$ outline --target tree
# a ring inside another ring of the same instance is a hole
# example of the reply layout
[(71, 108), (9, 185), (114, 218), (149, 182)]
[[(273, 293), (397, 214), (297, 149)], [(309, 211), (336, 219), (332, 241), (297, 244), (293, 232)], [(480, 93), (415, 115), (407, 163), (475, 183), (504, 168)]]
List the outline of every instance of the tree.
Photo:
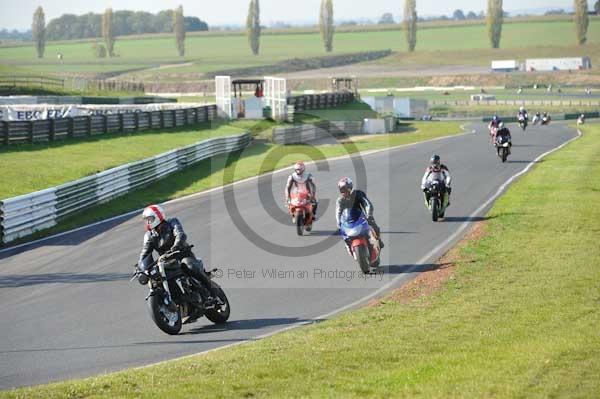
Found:
[(489, 39), (491, 44), (492, 48), (499, 48), (501, 36), (503, 20), (502, 0), (488, 0), (487, 21), (487, 26)]
[(35, 45), (38, 58), (43, 58), (45, 49), (45, 16), (42, 7), (38, 7), (35, 12), (33, 16), (32, 29), (32, 38)]
[(321, 0), (320, 17), (320, 30), (325, 49), (327, 52), (331, 52), (333, 49), (334, 24), (333, 15), (333, 0)]
[(261, 32), (260, 19), (260, 11), (259, 0), (251, 0), (249, 6), (247, 18), (247, 35), (249, 43), (251, 50), (254, 55), (258, 55), (260, 48), (260, 36)]
[(597, 0), (594, 6), (594, 9), (597, 15), (600, 15), (600, 0)]
[(395, 24), (395, 21), (392, 13), (384, 13), (380, 19), (378, 23), (379, 24)]
[(183, 8), (181, 5), (176, 9), (174, 10), (173, 15), (173, 31), (175, 35), (176, 43), (179, 56), (184, 56), (185, 52), (185, 24), (183, 12)]
[(106, 50), (109, 57), (114, 57), (114, 44), (115, 40), (113, 28), (113, 13), (112, 8), (108, 8), (103, 15), (102, 20), (102, 35), (104, 39)]
[(575, 7), (574, 19), (578, 44), (581, 45), (585, 44), (587, 38), (586, 36), (589, 23), (588, 10), (588, 5), (587, 0), (574, 0), (574, 9)]
[(453, 19), (458, 20), (465, 20), (466, 18), (464, 12), (460, 9), (458, 9), (454, 11), (453, 15)]
[(466, 17), (468, 19), (477, 19), (478, 17), (476, 13), (472, 11), (469, 11)]
[(403, 24), (409, 51), (412, 52), (414, 51), (416, 44), (417, 23), (416, 0), (405, 0), (404, 15), (404, 19)]

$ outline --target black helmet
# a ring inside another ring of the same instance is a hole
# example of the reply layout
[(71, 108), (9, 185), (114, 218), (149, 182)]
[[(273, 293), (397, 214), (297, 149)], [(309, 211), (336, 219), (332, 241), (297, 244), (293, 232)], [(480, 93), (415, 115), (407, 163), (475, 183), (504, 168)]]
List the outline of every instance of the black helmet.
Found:
[(431, 157), (430, 162), (431, 166), (437, 169), (438, 168), (440, 167), (441, 161), (440, 156), (436, 154), (435, 154)]

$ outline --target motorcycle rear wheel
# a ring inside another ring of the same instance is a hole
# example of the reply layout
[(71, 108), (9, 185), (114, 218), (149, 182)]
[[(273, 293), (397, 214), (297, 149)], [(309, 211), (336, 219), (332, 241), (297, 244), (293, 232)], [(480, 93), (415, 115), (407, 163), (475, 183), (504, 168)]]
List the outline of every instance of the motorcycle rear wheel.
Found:
[(224, 291), (217, 283), (211, 282), (211, 284), (217, 288), (218, 293), (218, 297), (223, 303), (223, 305), (215, 307), (214, 309), (210, 309), (206, 310), (205, 315), (210, 321), (216, 324), (222, 324), (226, 322), (229, 318), (230, 314), (230, 307), (228, 299)]

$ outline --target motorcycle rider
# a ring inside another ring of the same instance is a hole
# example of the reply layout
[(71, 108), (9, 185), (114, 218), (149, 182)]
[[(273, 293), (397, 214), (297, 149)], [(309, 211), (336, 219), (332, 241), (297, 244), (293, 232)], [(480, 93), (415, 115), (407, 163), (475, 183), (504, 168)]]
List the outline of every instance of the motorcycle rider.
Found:
[[(378, 239), (381, 250), (384, 246), (384, 245), (381, 239), (379, 226), (377, 225), (373, 216), (374, 208), (373, 204), (368, 198), (365, 192), (361, 190), (355, 190), (353, 186), (353, 181), (348, 177), (344, 177), (338, 181), (338, 187), (340, 194), (336, 203), (336, 223), (339, 232), (341, 229), (341, 215), (345, 209), (356, 209), (362, 211), (367, 218), (367, 221), (375, 233), (375, 237)], [(346, 244), (347, 249), (350, 250), (350, 249), (347, 243)]]
[(446, 165), (441, 163), (441, 159), (439, 155), (435, 154), (430, 159), (430, 165), (426, 169), (421, 182), (421, 189), (424, 193), (426, 203), (428, 207), (429, 205), (430, 196), (428, 186), (430, 178), (441, 175), (444, 185), (444, 203), (447, 203), (446, 207), (450, 206), (451, 184), (452, 179), (449, 170)]
[(509, 145), (508, 150), (508, 154), (511, 154), (512, 140), (511, 134), (508, 128), (506, 127), (505, 126), (503, 122), (502, 121), (499, 125), (495, 135), (494, 134), (493, 142), (495, 147), (497, 146), (496, 142), (496, 138), (499, 136), (507, 136)]
[(585, 124), (585, 114), (582, 113), (578, 118), (577, 121), (577, 125), (581, 125)]
[(518, 116), (517, 116), (519, 121), (520, 121), (522, 117), (524, 120), (528, 120), (528, 113), (526, 109), (522, 106), (519, 109)]
[(532, 122), (534, 125), (541, 121), (541, 116), (539, 111), (537, 112), (536, 112), (533, 118)]
[(317, 220), (316, 213), (318, 205), (316, 194), (316, 185), (313, 177), (311, 173), (305, 173), (306, 168), (303, 161), (297, 161), (294, 166), (294, 172), (288, 177), (286, 185), (285, 193), (286, 203), (290, 203), (291, 190), (294, 185), (297, 186), (300, 184), (305, 184), (310, 194), (311, 202), (313, 206), (313, 220), (316, 221)]
[(494, 114), (491, 121), (488, 126), (488, 129), (490, 133), (490, 135), (492, 139), (492, 143), (494, 143), (495, 138), (495, 134), (497, 130), (500, 123), (502, 123), (501, 119), (495, 114)]
[(152, 254), (155, 250), (160, 256), (171, 251), (182, 251), (173, 258), (179, 261), (182, 268), (192, 277), (198, 281), (209, 291), (210, 295), (205, 302), (205, 306), (210, 306), (214, 304), (218, 296), (218, 290), (211, 283), (210, 279), (204, 269), (203, 262), (195, 257), (186, 241), (187, 237), (179, 220), (176, 218), (167, 219), (164, 210), (159, 205), (148, 205), (143, 212), (143, 219), (147, 231), (144, 236), (143, 245), (138, 264), (142, 271), (148, 265), (153, 262)]
[(541, 120), (542, 124), (548, 124), (551, 120), (551, 119), (550, 115), (546, 112), (544, 112)]

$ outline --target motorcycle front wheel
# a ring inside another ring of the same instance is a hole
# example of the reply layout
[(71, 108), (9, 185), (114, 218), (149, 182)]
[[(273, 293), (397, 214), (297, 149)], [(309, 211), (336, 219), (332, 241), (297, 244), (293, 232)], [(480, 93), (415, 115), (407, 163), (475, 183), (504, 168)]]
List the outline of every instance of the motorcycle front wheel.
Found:
[(296, 216), (296, 227), (298, 237), (303, 235), (304, 225), (304, 214), (300, 212), (298, 212)]
[(368, 274), (370, 271), (370, 258), (368, 249), (365, 245), (361, 245), (354, 248), (354, 252), (358, 263), (361, 270), (364, 274)]
[(431, 201), (431, 206), (432, 221), (435, 222), (438, 220), (438, 212), (439, 206), (437, 198), (432, 198)]
[(150, 315), (152, 319), (159, 329), (170, 335), (176, 335), (180, 332), (182, 325), (181, 315), (179, 310), (175, 311), (170, 310), (168, 306), (165, 304), (164, 297), (158, 293), (149, 297), (148, 304)]

